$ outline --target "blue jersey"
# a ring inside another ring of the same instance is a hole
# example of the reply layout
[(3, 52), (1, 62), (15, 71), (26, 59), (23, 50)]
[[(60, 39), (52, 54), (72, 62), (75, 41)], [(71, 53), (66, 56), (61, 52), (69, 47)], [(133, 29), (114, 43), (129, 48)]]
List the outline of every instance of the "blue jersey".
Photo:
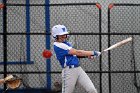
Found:
[(79, 61), (76, 55), (73, 55), (69, 54), (69, 51), (72, 47), (70, 43), (66, 42), (61, 42), (63, 43), (58, 42), (54, 42), (54, 50), (56, 54), (56, 56), (62, 67), (63, 68), (67, 66), (74, 65), (79, 65)]

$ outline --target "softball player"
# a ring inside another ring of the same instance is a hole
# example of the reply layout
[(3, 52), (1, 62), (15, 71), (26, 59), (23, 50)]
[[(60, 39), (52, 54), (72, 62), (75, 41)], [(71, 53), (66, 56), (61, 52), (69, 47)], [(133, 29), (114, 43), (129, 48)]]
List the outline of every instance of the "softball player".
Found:
[(76, 84), (78, 83), (89, 93), (97, 93), (97, 91), (94, 86), (92, 82), (88, 76), (82, 68), (80, 67), (78, 58), (76, 57), (79, 56), (87, 56), (89, 57), (94, 56), (98, 56), (102, 53), (98, 51), (90, 51), (80, 50), (74, 49), (70, 43), (66, 41), (66, 40), (68, 33), (67, 28), (63, 25), (55, 25), (52, 29), (52, 35), (55, 40), (54, 43), (54, 50), (56, 54), (56, 56), (61, 65), (63, 69), (62, 70), (62, 93), (72, 93), (74, 89)]

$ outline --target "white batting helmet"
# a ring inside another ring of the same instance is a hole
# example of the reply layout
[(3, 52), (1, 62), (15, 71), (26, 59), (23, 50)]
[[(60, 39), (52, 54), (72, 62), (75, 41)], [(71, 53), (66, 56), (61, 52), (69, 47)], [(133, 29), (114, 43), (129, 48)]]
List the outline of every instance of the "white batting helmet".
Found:
[(66, 27), (63, 25), (56, 25), (52, 27), (52, 34), (53, 38), (56, 38), (57, 35), (62, 35), (69, 34)]

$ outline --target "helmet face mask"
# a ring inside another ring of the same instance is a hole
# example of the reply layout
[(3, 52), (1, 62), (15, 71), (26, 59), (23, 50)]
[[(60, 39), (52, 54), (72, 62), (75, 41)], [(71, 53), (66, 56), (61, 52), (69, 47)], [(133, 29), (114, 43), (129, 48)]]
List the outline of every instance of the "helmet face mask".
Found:
[(52, 35), (54, 39), (57, 39), (59, 35), (64, 35), (69, 34), (66, 27), (63, 25), (55, 25), (54, 27), (53, 25), (52, 31)]

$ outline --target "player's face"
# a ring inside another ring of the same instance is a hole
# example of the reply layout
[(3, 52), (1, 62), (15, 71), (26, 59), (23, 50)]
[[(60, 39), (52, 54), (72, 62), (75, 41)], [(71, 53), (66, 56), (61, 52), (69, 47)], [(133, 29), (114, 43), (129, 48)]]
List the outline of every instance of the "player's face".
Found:
[(68, 35), (59, 35), (58, 38), (59, 41), (64, 42), (66, 40), (67, 36)]

